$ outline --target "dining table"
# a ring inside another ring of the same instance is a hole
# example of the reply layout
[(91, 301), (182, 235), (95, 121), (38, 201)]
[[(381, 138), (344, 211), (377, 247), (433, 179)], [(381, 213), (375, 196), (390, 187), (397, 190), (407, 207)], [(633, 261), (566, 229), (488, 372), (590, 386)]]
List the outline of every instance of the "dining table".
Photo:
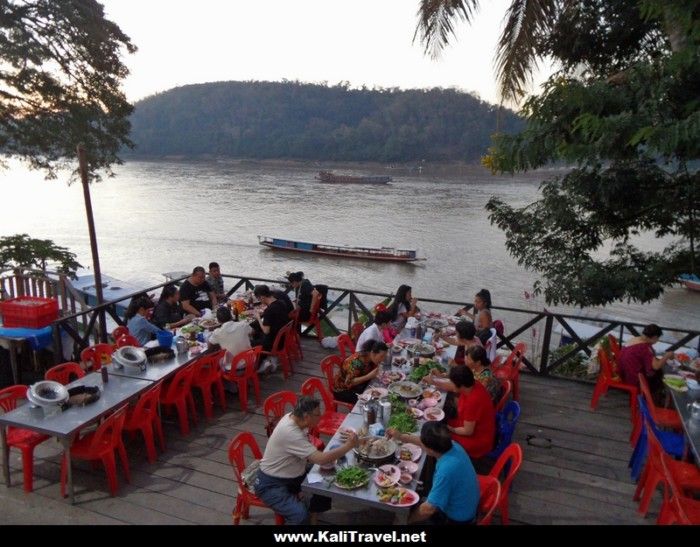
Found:
[(694, 402), (700, 400), (700, 390), (689, 390), (686, 388), (683, 392), (675, 389), (668, 389), (671, 395), (674, 405), (680, 416), (684, 432), (690, 448), (693, 454), (696, 465), (700, 466), (700, 419), (691, 417), (691, 407)]

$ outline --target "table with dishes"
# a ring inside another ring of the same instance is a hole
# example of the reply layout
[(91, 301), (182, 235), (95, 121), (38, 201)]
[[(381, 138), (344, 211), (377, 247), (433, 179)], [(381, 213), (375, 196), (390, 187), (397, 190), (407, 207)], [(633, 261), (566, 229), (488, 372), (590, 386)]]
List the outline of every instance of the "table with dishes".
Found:
[[(394, 513), (394, 522), (407, 523), (411, 507), (421, 500), (416, 491), (427, 456), (420, 446), (387, 438), (384, 434), (385, 429), (392, 427), (418, 436), (425, 420), (443, 420), (446, 393), (419, 383), (422, 374), (436, 367), (447, 368), (435, 357), (436, 349), (432, 344), (412, 339), (410, 330), (405, 330), (398, 336), (390, 350), (390, 363), (385, 364), (377, 377), (359, 397), (358, 401), (327, 445), (326, 450), (330, 450), (342, 444), (342, 436), (347, 429), (357, 432), (360, 437), (360, 444), (335, 463), (324, 466), (314, 465), (301, 486), (306, 492)], [(373, 407), (372, 413), (376, 418), (377, 424), (367, 426), (368, 407)], [(440, 348), (440, 352), (449, 354), (455, 351)], [(420, 366), (414, 368), (414, 360), (417, 355)]]
[(700, 368), (700, 359), (673, 363), (677, 366), (667, 367), (672, 372), (664, 374), (664, 382), (668, 388), (675, 407), (680, 416), (684, 432), (689, 446), (693, 453), (696, 465), (700, 466), (700, 385), (695, 378), (697, 372)]

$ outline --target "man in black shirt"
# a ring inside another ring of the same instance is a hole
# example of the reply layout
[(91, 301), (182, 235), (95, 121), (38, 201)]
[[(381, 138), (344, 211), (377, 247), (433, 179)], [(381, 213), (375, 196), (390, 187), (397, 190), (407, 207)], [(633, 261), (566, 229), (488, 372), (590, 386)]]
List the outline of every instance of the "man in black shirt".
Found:
[(186, 313), (192, 314), (197, 317), (201, 316), (201, 311), (206, 308), (213, 309), (217, 306), (217, 299), (216, 295), (209, 284), (205, 281), (205, 271), (203, 267), (199, 266), (194, 268), (191, 276), (184, 282), (180, 288), (180, 300), (182, 308)]
[(264, 351), (271, 351), (275, 338), (280, 330), (290, 321), (288, 314), (287, 308), (283, 301), (276, 299), (267, 285), (257, 285), (254, 290), (254, 294), (266, 308), (261, 317), (258, 307), (254, 309), (254, 313), (262, 334), (252, 345), (262, 345)]

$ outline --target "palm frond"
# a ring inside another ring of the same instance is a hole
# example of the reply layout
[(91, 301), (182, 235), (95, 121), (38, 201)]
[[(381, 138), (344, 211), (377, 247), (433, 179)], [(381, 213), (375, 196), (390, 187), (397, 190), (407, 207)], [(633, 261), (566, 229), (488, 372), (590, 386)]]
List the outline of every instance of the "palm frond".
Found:
[(537, 66), (536, 38), (541, 32), (549, 27), (554, 21), (557, 0), (513, 0), (506, 13), (504, 30), (499, 40), (496, 57), (496, 73), (499, 83), (501, 99), (505, 101), (517, 102), (525, 93), (526, 86), (530, 83), (533, 69)]
[(437, 58), (442, 50), (449, 42), (451, 36), (455, 36), (454, 23), (458, 20), (469, 22), (478, 9), (479, 0), (421, 0), (418, 12), (418, 23), (414, 35), (414, 42), (418, 36), (424, 45), (424, 50), (433, 58)]

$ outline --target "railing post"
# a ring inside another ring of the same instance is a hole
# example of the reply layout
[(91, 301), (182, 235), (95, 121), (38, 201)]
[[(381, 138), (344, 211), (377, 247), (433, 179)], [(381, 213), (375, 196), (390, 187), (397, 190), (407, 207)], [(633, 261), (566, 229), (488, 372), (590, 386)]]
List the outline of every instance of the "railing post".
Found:
[(539, 369), (539, 374), (544, 376), (548, 375), (548, 371), (547, 367), (549, 355), (549, 349), (551, 338), (552, 331), (553, 327), (553, 316), (548, 312), (546, 319), (544, 336)]
[(348, 312), (347, 332), (351, 335), (352, 327), (352, 323), (355, 312), (355, 296), (352, 291), (350, 294), (350, 299), (349, 303)]

